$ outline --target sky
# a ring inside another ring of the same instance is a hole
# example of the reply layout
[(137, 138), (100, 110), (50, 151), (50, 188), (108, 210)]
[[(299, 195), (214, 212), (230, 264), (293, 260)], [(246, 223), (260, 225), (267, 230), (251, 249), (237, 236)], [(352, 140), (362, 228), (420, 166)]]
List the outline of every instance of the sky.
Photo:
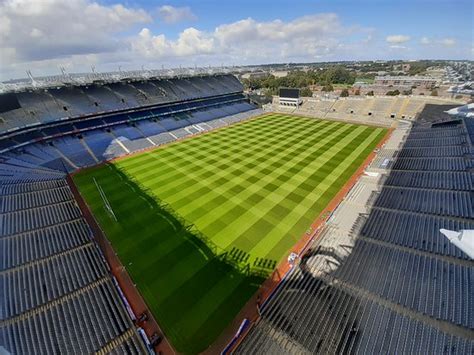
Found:
[(474, 59), (474, 2), (462, 0), (312, 0), (271, 0), (233, 0), (153, 1), (131, 0), (0, 0), (0, 80), (25, 77), (28, 69), (36, 76), (59, 74), (62, 66), (69, 72), (89, 72), (93, 66), (99, 72), (123, 70), (166, 68), (189, 66), (251, 65), (273, 63), (338, 61), (342, 60), (433, 59)]

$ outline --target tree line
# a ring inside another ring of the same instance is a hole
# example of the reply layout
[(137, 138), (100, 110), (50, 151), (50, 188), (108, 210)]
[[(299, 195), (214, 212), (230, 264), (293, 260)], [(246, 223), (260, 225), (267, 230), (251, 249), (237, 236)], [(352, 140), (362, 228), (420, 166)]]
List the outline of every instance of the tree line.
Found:
[(309, 91), (309, 85), (320, 85), (329, 89), (332, 84), (346, 84), (353, 85), (356, 79), (356, 74), (341, 66), (334, 66), (325, 69), (304, 71), (295, 71), (289, 72), (287, 76), (278, 78), (270, 74), (267, 77), (243, 79), (242, 81), (246, 89), (250, 89), (254, 90), (259, 89), (267, 89), (267, 94), (272, 95), (277, 95), (279, 87), (298, 88), (302, 88), (302, 90)]

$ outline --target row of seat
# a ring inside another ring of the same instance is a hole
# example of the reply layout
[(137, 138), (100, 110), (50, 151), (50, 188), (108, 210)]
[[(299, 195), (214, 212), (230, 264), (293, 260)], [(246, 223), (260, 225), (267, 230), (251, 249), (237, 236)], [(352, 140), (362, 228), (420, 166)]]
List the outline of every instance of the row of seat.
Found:
[(31, 262), (38, 259), (42, 259), (65, 251), (71, 249), (79, 247), (91, 241), (91, 231), (83, 219), (77, 219), (72, 221), (51, 226), (46, 228), (35, 230), (10, 237), (6, 237), (0, 238), (0, 271)]
[[(58, 191), (65, 195), (72, 196), (64, 179), (51, 178), (45, 181), (46, 174), (38, 174), (32, 169), (28, 175), (20, 175), (14, 178), (0, 176), (0, 191), (6, 200), (29, 205), (30, 209), (1, 213), (0, 258), (0, 343), (7, 352), (12, 354), (61, 353), (81, 354), (96, 352), (117, 343), (116, 352), (143, 353), (147, 351), (124, 306), (104, 258), (92, 238), (91, 231), (74, 201), (57, 202), (55, 197)], [(45, 204), (40, 207), (32, 207), (31, 201), (40, 201)]]
[[(474, 341), (448, 334), (406, 315), (396, 312), (384, 305), (369, 298), (356, 295), (338, 286), (333, 286), (329, 274), (322, 278), (313, 276), (298, 268), (294, 268), (280, 286), (273, 297), (261, 310), (261, 318), (237, 349), (236, 354), (281, 353), (418, 353), (424, 352), (433, 353), (463, 353), (471, 351), (474, 346)], [(324, 259), (313, 258), (305, 268), (311, 270), (319, 270)]]
[(9, 270), (0, 274), (0, 288), (5, 296), (0, 308), (3, 309), (3, 319), (15, 316), (54, 300), (82, 288), (107, 275), (107, 268), (94, 244), (88, 244), (80, 248), (52, 256), (46, 259)]
[(42, 228), (56, 224), (62, 223), (82, 217), (80, 211), (74, 200), (59, 204), (40, 207), (28, 210), (24, 210), (1, 214), (0, 216), (2, 223), (0, 230), (0, 236), (23, 233), (29, 231)]
[(468, 259), (467, 255), (448, 241), (440, 232), (441, 228), (452, 230), (474, 229), (474, 222), (468, 221), (457, 220), (450, 218), (427, 215), (414, 214), (407, 212), (402, 212), (394, 210), (381, 210), (374, 208), (371, 212), (361, 231), (362, 236), (414, 249), (441, 255), (447, 255), (463, 259)]
[(449, 216), (469, 219), (474, 217), (474, 196), (470, 191), (438, 190), (410, 189), (404, 187), (384, 187), (378, 197), (374, 205), (378, 207), (422, 213), (434, 214), (444, 216)]
[(331, 276), (354, 285), (393, 302), (427, 315), (469, 328), (474, 328), (474, 320), (471, 316), (474, 311), (474, 301), (471, 282), (474, 278), (474, 270), (466, 266), (452, 263), (442, 260), (382, 246), (369, 242), (359, 240), (346, 260)]
[(426, 157), (461, 157), (465, 155), (470, 153), (468, 146), (436, 146), (434, 147), (405, 148), (397, 154), (400, 157), (406, 157), (408, 158), (413, 157), (417, 158)]
[(469, 169), (474, 166), (473, 162), (464, 158), (458, 157), (450, 157), (447, 159), (441, 159), (433, 157), (427, 158), (407, 158), (399, 157), (393, 165), (392, 170), (404, 170), (427, 171), (465, 171)]
[(68, 187), (61, 187), (52, 189), (44, 191), (37, 191), (28, 193), (11, 195), (4, 196), (0, 196), (0, 213), (5, 213), (19, 210), (28, 209), (69, 201), (73, 199), (73, 195)]
[(431, 171), (423, 171), (419, 172), (413, 171), (391, 171), (386, 180), (385, 185), (389, 186), (410, 187), (432, 189), (452, 190), (463, 191), (474, 191), (474, 174), (470, 172)]
[[(55, 180), (51, 179), (43, 181), (25, 182), (20, 183), (22, 184), (4, 184), (0, 185), (0, 195), (3, 196), (24, 193), (40, 191), (64, 187), (68, 185), (63, 178), (59, 178)], [(31, 177), (36, 178), (35, 173)]]
[(53, 302), (27, 317), (23, 317), (13, 322), (7, 322), (0, 324), (0, 342), (11, 354), (79, 354), (92, 353), (99, 350), (109, 342), (122, 334), (133, 326), (124, 308), (120, 303), (118, 294), (112, 281), (108, 280), (87, 287), (79, 293), (73, 294), (64, 300)]
[(411, 132), (409, 137), (407, 137), (407, 140), (423, 139), (432, 138), (445, 138), (459, 136), (465, 134), (463, 128), (459, 127), (445, 128), (439, 129), (435, 129), (431, 128), (416, 128)]
[(463, 135), (459, 135), (457, 136), (441, 138), (424, 138), (410, 139), (410, 135), (403, 146), (408, 148), (411, 147), (428, 147), (451, 146), (458, 146), (466, 143), (466, 137)]

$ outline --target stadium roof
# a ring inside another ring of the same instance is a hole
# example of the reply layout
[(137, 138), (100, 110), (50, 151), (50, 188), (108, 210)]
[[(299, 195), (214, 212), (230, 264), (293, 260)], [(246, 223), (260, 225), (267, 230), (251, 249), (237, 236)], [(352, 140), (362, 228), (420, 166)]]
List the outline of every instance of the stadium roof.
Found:
[(19, 92), (28, 90), (53, 88), (71, 85), (87, 85), (99, 82), (106, 83), (112, 83), (124, 80), (140, 80), (158, 78), (187, 77), (192, 76), (209, 75), (226, 74), (239, 69), (226, 67), (214, 67), (200, 68), (197, 67), (193, 68), (180, 68), (170, 69), (148, 70), (121, 71), (98, 73), (86, 73), (66, 74), (53, 76), (49, 76), (34, 78), (29, 72), (29, 78), (0, 82), (0, 94), (11, 92)]

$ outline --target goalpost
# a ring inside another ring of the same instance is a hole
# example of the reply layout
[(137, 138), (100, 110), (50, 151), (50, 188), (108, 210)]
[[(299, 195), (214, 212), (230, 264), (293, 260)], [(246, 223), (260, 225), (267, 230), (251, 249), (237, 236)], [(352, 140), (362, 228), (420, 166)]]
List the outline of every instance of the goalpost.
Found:
[(103, 201), (104, 205), (106, 209), (112, 216), (116, 222), (118, 221), (112, 208), (111, 207), (109, 202), (103, 190), (96, 180), (94, 176), (93, 179), (96, 186)]

